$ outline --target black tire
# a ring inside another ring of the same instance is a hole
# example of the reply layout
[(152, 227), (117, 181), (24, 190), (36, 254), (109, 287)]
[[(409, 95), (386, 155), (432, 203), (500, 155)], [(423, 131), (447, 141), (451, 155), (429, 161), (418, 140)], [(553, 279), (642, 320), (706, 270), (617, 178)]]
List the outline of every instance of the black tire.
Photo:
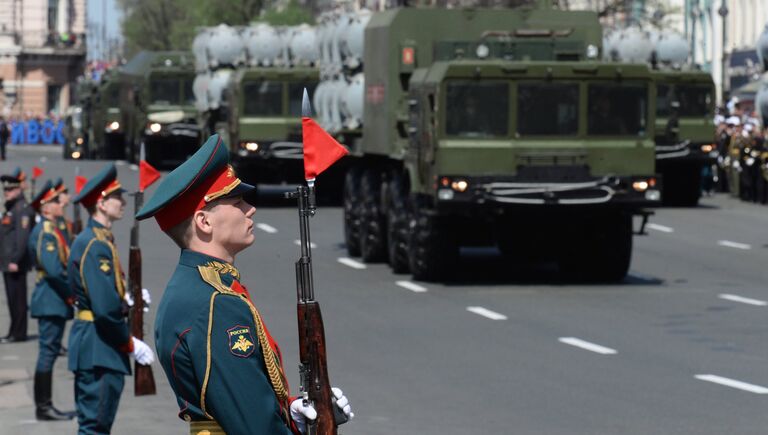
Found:
[(360, 182), (359, 171), (353, 168), (348, 171), (345, 177), (343, 192), (344, 220), (344, 235), (346, 248), (349, 256), (357, 257), (361, 255), (360, 246), (360, 238), (359, 234), (360, 220), (359, 210), (360, 206), (359, 183)]
[(690, 207), (694, 207), (698, 205), (701, 195), (701, 167), (697, 165), (693, 166), (675, 168), (674, 171), (670, 170), (663, 174), (664, 185), (662, 198), (665, 205), (671, 206)]
[(392, 178), (388, 186), (389, 193), (387, 198), (389, 198), (387, 211), (387, 244), (388, 262), (391, 268), (394, 273), (408, 273), (410, 270), (410, 262), (408, 250), (409, 223), (408, 198), (407, 183), (402, 174), (398, 172), (393, 174)]
[(624, 213), (619, 213), (606, 216), (600, 219), (592, 219), (585, 221), (584, 230), (568, 240), (569, 246), (564, 249), (564, 255), (560, 261), (560, 267), (561, 273), (565, 279), (581, 282), (596, 282), (605, 283), (622, 281), (627, 275), (631, 260), (633, 232), (632, 227), (632, 216)]
[(410, 268), (414, 279), (425, 281), (436, 281), (440, 279), (450, 279), (450, 274), (458, 260), (458, 246), (454, 240), (448, 223), (427, 213), (427, 209), (414, 200), (412, 204), (412, 212), (410, 221), (409, 254)]
[(385, 261), (387, 252), (386, 243), (386, 223), (381, 206), (382, 181), (380, 172), (374, 169), (363, 171), (360, 181), (360, 196), (361, 202), (360, 211), (360, 229), (359, 233), (361, 257), (364, 262), (371, 263)]

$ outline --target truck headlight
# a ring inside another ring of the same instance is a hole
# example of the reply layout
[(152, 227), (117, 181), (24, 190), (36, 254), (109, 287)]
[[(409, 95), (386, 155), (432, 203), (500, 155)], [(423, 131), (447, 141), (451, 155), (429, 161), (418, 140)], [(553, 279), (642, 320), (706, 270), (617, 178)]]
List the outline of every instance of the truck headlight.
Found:
[(451, 188), (455, 191), (462, 193), (466, 191), (468, 189), (469, 183), (465, 180), (456, 180), (451, 183)]
[(241, 147), (250, 152), (254, 152), (258, 151), (260, 147), (258, 143), (256, 142), (251, 141), (247, 141), (245, 142), (241, 142), (240, 145)]
[(76, 144), (78, 145), (82, 145), (84, 141), (82, 137), (78, 137), (76, 140)]
[(150, 131), (153, 133), (157, 133), (161, 131), (162, 127), (160, 123), (158, 123), (154, 122), (156, 123), (151, 123), (149, 126)]
[(115, 132), (113, 131), (118, 131), (120, 128), (120, 123), (117, 121), (112, 121), (107, 124), (105, 130), (108, 133)]
[(78, 151), (73, 151), (71, 154), (72, 159), (79, 159), (81, 157), (81, 153)]
[(712, 144), (706, 144), (701, 146), (701, 151), (704, 153), (710, 153), (712, 150), (713, 152), (714, 147)]
[(443, 200), (451, 200), (454, 198), (454, 194), (453, 190), (449, 189), (439, 189), (437, 193), (438, 193), (438, 199)]
[(591, 44), (587, 46), (586, 55), (587, 59), (595, 59), (598, 57), (599, 51), (598, 47), (595, 45)]

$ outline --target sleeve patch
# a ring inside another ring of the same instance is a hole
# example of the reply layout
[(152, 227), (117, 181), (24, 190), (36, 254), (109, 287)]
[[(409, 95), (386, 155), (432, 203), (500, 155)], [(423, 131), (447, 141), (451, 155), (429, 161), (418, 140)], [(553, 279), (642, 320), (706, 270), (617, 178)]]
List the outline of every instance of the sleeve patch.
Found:
[(253, 352), (255, 348), (250, 328), (247, 326), (237, 325), (227, 329), (228, 343), (229, 343), (230, 351), (234, 356), (245, 358), (249, 357)]
[(110, 273), (111, 269), (111, 267), (110, 260), (101, 258), (99, 261), (100, 262), (99, 269), (106, 274)]

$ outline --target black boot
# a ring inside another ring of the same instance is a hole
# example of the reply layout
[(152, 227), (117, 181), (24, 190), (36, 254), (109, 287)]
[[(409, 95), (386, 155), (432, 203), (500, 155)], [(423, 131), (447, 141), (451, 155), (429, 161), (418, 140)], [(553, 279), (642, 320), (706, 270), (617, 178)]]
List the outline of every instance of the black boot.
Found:
[(68, 420), (72, 419), (74, 415), (71, 416), (66, 413), (61, 413), (56, 411), (52, 404), (52, 372), (36, 372), (34, 379), (34, 397), (36, 408), (36, 416), (37, 420), (47, 421)]

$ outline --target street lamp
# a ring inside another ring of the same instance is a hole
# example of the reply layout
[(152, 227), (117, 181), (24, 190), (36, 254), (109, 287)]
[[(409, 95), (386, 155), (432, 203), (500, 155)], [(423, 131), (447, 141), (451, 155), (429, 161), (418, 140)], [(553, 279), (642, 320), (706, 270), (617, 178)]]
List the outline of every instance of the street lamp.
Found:
[(727, 66), (726, 41), (727, 31), (727, 23), (726, 18), (729, 11), (726, 4), (726, 0), (722, 0), (721, 6), (718, 10), (718, 13), (722, 20), (722, 47), (721, 70), (721, 101), (725, 104), (726, 86), (726, 80), (727, 76), (726, 72)]

